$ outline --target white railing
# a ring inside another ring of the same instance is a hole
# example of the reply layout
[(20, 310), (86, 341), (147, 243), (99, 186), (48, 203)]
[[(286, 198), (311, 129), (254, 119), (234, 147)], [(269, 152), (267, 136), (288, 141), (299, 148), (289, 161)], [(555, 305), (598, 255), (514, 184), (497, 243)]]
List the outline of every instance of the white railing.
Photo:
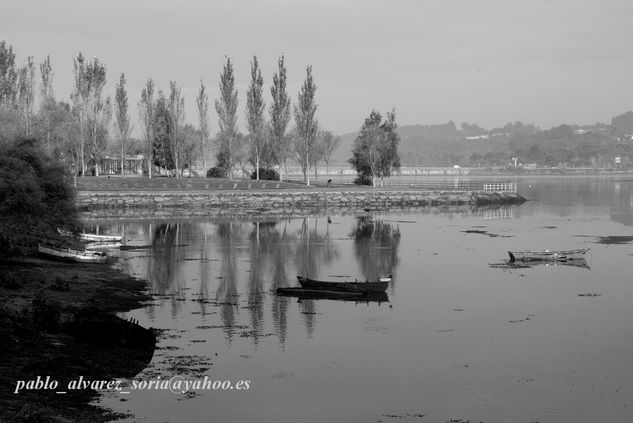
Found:
[(517, 188), (516, 183), (512, 182), (483, 182), (483, 190), (487, 192), (517, 192)]

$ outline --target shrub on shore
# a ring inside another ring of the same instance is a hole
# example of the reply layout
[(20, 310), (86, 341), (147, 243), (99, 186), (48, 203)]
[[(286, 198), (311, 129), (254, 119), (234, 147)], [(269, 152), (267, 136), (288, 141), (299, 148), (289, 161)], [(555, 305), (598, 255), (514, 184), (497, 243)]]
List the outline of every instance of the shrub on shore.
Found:
[[(260, 180), (271, 180), (276, 181), (280, 180), (279, 174), (276, 170), (267, 168), (260, 168), (259, 171), (259, 176)], [(254, 173), (251, 173), (250, 178), (254, 180), (257, 177), (256, 172), (252, 172)]]
[(37, 243), (44, 237), (56, 237), (56, 227), (75, 226), (77, 217), (76, 207), (74, 201), (74, 193), (63, 166), (45, 153), (34, 139), (20, 139), (11, 143), (0, 145), (0, 258), (18, 254), (25, 254), (37, 248)]
[(208, 170), (206, 174), (206, 178), (224, 178), (227, 176), (226, 173), (221, 168), (217, 167), (213, 167), (209, 169)]

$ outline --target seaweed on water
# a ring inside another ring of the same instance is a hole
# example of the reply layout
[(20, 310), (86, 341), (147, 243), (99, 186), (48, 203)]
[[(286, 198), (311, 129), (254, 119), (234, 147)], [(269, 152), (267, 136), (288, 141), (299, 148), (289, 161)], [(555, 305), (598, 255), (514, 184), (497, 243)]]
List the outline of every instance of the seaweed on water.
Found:
[(597, 243), (605, 245), (618, 245), (625, 244), (629, 243), (633, 241), (633, 236), (601, 236), (599, 237), (598, 238)]

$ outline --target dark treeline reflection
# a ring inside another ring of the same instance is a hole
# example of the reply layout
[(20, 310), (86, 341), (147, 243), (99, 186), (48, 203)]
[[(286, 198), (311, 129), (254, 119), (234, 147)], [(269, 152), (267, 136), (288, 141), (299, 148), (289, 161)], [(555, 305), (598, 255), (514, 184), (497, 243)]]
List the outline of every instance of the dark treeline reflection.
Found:
[[(327, 265), (343, 266), (345, 272), (355, 277), (371, 279), (394, 273), (398, 264), (398, 250), (400, 235), (398, 228), (379, 219), (359, 218), (351, 235), (338, 233), (339, 239), (330, 235), (332, 228), (330, 220), (325, 218), (306, 217), (298, 219), (252, 222), (233, 220), (160, 223), (146, 223), (136, 227), (145, 239), (141, 242), (150, 248), (135, 253), (122, 252), (122, 257), (129, 262), (127, 267), (141, 275), (146, 274), (154, 294), (163, 296), (163, 300), (170, 300), (171, 314), (177, 318), (191, 302), (196, 302), (194, 313), (220, 320), (213, 325), (221, 326), (226, 340), (230, 342), (247, 331), (256, 346), (266, 333), (266, 315), (269, 307), (269, 318), (281, 344), (285, 344), (288, 328), (288, 313), (295, 299), (273, 295), (278, 287), (297, 286), (296, 275), (326, 279), (332, 275), (322, 274)], [(313, 336), (317, 315), (318, 300), (302, 300), (292, 309), (297, 310), (309, 337)], [(159, 309), (148, 307), (148, 314), (157, 313)], [(339, 251), (345, 244), (347, 249), (346, 255)], [(355, 257), (358, 267), (353, 262)]]

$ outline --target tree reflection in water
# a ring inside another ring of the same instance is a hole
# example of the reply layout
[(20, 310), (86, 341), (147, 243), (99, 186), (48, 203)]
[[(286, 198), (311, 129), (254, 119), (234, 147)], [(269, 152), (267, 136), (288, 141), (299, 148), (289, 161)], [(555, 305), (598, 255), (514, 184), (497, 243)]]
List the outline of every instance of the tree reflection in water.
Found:
[[(271, 290), (275, 292), (278, 287), (285, 287), (289, 285), (289, 277), (286, 268), (286, 264), (291, 253), (292, 248), (288, 233), (288, 221), (284, 221), (282, 225), (278, 225), (274, 234), (271, 238), (272, 243), (271, 247), (272, 273), (272, 277)], [(288, 299), (273, 294), (271, 307), (271, 311), (275, 332), (281, 345), (284, 347), (288, 328), (287, 315), (289, 304)]]
[(257, 345), (262, 334), (264, 323), (264, 287), (266, 275), (270, 274), (271, 264), (271, 256), (274, 251), (272, 246), (278, 242), (279, 234), (275, 227), (278, 222), (253, 222), (252, 226), (252, 230), (249, 235), (250, 241), (250, 263), (248, 289), (248, 307), (253, 336), (252, 335), (253, 343)]
[(240, 225), (232, 222), (218, 223), (217, 234), (219, 238), (221, 260), (220, 281), (216, 295), (216, 300), (220, 307), (220, 315), (222, 320), (222, 324), (226, 339), (230, 342), (235, 332), (236, 316), (238, 312), (239, 296), (237, 288), (237, 241), (241, 238)]
[[(398, 251), (400, 242), (400, 232), (398, 227), (379, 219), (368, 216), (362, 216), (357, 218), (356, 223), (352, 230), (350, 236), (354, 238), (354, 251), (360, 265), (362, 274), (365, 279), (374, 280), (387, 275), (395, 275), (399, 261)], [(391, 288), (393, 292), (393, 282)]]
[[(227, 341), (232, 342), (237, 334), (247, 327), (254, 346), (258, 346), (265, 332), (266, 302), (269, 293), (281, 287), (296, 286), (296, 274), (316, 278), (327, 279), (322, 270), (339, 259), (338, 243), (330, 237), (330, 221), (325, 218), (306, 217), (301, 219), (292, 219), (272, 221), (252, 221), (226, 220), (218, 222), (178, 223), (165, 223), (147, 227), (151, 245), (147, 273), (155, 294), (170, 295), (172, 315), (177, 316), (188, 298), (185, 287), (197, 289), (192, 300), (199, 304), (199, 314), (206, 316), (209, 303), (217, 307), (219, 323)], [(369, 279), (395, 272), (398, 262), (399, 230), (380, 220), (361, 216), (353, 229), (353, 253), (357, 258), (364, 277)], [(281, 345), (285, 345), (288, 329), (288, 312), (294, 299), (275, 295), (270, 295), (270, 314), (274, 331)], [(298, 302), (297, 310), (305, 328), (308, 337), (314, 337), (318, 300), (305, 299)], [(245, 310), (248, 322), (244, 322), (239, 315), (241, 309)], [(196, 279), (200, 281), (194, 285), (186, 278)], [(196, 261), (200, 264), (187, 265), (186, 261)], [(244, 291), (239, 290), (240, 285), (245, 287)]]

